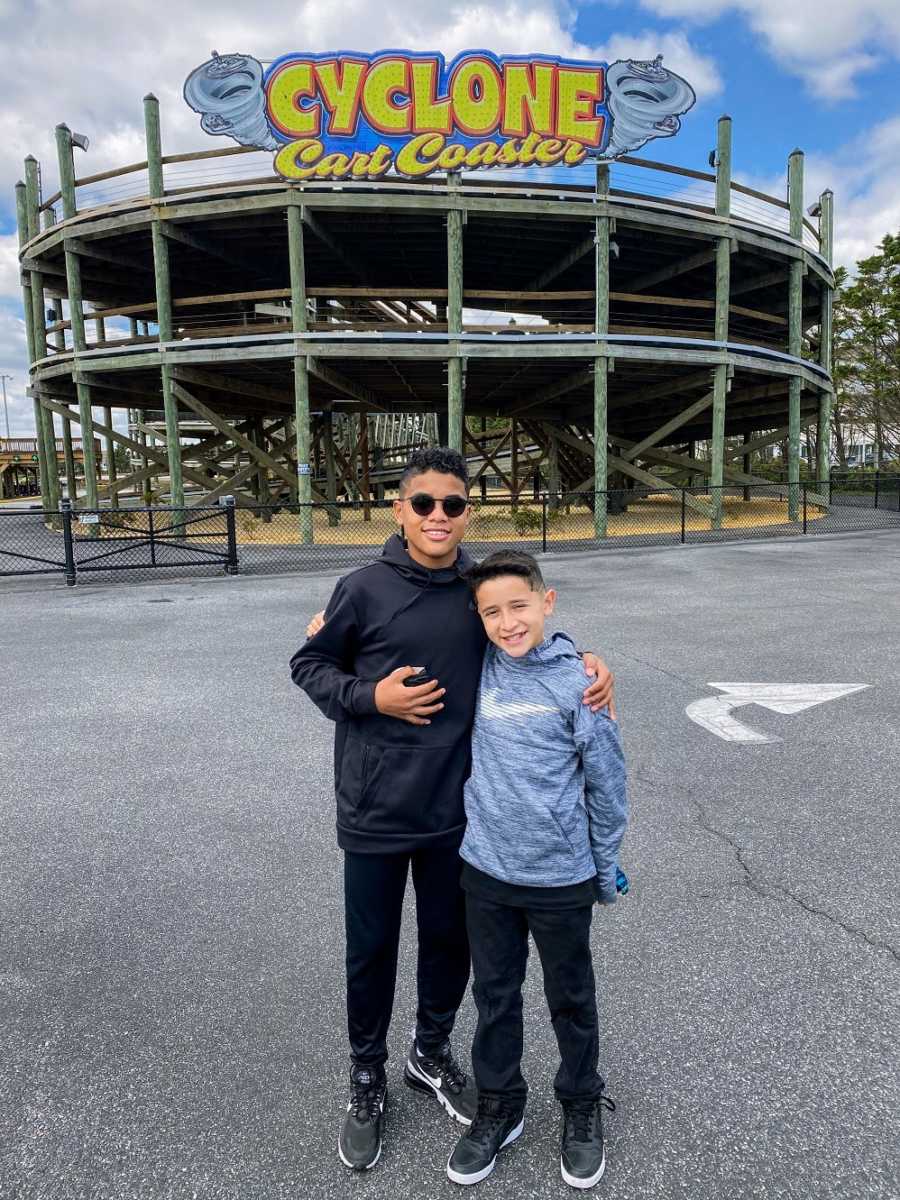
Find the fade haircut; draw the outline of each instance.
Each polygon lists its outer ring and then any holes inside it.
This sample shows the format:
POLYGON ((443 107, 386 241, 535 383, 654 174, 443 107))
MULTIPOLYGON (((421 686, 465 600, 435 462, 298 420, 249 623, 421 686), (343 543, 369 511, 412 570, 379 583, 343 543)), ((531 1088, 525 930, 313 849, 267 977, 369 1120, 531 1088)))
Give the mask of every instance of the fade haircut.
POLYGON ((504 549, 492 553, 479 564, 475 565, 466 572, 466 578, 476 596, 479 587, 486 581, 503 576, 514 576, 524 579, 532 591, 541 592, 546 590, 545 583, 539 566, 533 555, 513 549, 504 549))
POLYGON ((457 451, 447 447, 429 447, 414 451, 408 461, 399 481, 399 496, 404 497, 411 479, 431 471, 452 475, 460 480, 467 495, 469 490, 469 476, 466 461, 457 451))

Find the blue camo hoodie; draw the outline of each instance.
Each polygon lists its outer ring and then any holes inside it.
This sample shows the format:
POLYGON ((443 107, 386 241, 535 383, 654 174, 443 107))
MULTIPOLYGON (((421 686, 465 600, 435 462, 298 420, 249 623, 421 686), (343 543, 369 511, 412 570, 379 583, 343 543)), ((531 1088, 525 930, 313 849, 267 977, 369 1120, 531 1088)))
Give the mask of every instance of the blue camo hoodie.
POLYGON ((488 645, 481 674, 472 739, 472 771, 464 792, 467 828, 460 852, 463 859, 487 875, 512 884, 550 888, 574 884, 597 876, 601 903, 614 904, 616 860, 627 822, 626 771, 617 723, 604 712, 594 714, 583 702, 584 670, 571 639, 557 632, 519 659, 488 645))

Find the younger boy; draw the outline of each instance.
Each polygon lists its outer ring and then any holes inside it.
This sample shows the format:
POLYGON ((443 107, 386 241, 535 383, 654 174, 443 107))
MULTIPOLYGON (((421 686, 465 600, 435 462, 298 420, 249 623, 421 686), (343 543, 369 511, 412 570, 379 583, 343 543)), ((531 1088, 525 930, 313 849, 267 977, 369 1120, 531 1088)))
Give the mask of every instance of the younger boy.
POLYGON ((601 1108, 613 1109, 598 1071, 598 1020, 589 934, 594 903, 613 904, 616 898, 616 860, 627 819, 624 761, 616 723, 604 712, 593 713, 581 703, 583 669, 572 641, 563 633, 545 636, 545 620, 554 609, 555 593, 545 587, 538 564, 529 554, 503 549, 466 572, 488 637, 472 738, 473 771, 465 787, 466 830, 461 851, 478 1023, 471 1055, 479 1103, 474 1122, 455 1147, 447 1166, 448 1178, 460 1184, 477 1183, 492 1172, 498 1151, 521 1136, 527 1088, 520 1069, 523 1042, 522 997, 530 931, 541 959, 546 996, 561 1058, 554 1086, 564 1112, 561 1146, 561 1174, 575 1188, 592 1187, 605 1169, 601 1108))

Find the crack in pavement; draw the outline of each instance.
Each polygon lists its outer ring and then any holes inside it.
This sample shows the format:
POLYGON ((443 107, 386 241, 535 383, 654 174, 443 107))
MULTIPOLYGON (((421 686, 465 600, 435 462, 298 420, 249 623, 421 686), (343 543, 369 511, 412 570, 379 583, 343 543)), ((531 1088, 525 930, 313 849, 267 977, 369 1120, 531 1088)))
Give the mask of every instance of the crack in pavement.
MULTIPOLYGON (((667 782, 665 786, 668 791, 680 792, 683 798, 694 807, 698 816, 697 825, 729 847, 743 873, 743 884, 762 899, 769 900, 780 896, 796 905, 809 915, 819 917, 851 936, 864 942, 874 949, 883 951, 900 964, 900 950, 891 943, 874 936, 825 910, 818 908, 783 885, 779 884, 762 885, 745 859, 746 850, 730 835, 713 824, 708 812, 692 792, 667 782)), ((634 780, 661 791, 663 786, 659 781, 636 775, 634 780)))

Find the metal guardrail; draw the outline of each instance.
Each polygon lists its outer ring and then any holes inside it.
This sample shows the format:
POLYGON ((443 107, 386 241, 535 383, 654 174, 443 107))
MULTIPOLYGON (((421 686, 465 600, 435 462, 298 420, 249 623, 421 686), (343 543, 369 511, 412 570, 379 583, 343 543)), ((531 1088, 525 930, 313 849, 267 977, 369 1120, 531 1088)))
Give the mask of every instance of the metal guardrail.
MULTIPOLYGON (((65 505, 57 512, 0 510, 0 576, 55 575, 71 586, 81 576, 107 579, 122 571, 129 578, 185 577, 194 574, 259 574, 349 569, 372 561, 397 527, 390 500, 346 501, 305 505, 286 503, 236 507, 230 497, 226 503, 185 509, 167 507, 106 509, 87 512, 65 505)), ((466 544, 478 555, 509 544, 548 554, 660 545, 682 545, 826 533, 900 529, 900 474, 878 473, 864 478, 835 476, 825 484, 812 479, 714 487, 699 479, 693 486, 639 487, 593 492, 533 492, 527 496, 493 495, 483 500, 473 494, 466 544)))

